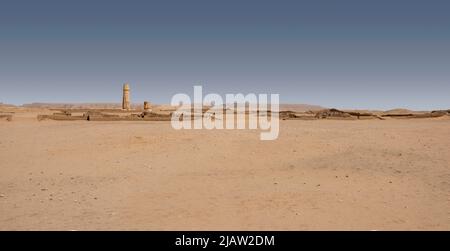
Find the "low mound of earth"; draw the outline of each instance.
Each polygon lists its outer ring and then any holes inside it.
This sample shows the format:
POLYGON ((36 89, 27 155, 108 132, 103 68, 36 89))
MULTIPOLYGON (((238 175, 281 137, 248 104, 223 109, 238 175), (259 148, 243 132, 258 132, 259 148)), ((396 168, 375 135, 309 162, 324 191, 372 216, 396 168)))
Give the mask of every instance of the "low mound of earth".
POLYGON ((12 119, 13 115, 11 114, 1 114, 0 112, 0 121, 12 121, 12 119))
POLYGON ((398 108, 397 108, 395 109, 388 110, 383 112, 384 115, 397 115, 395 114, 401 115, 414 114, 423 113, 419 111, 414 111, 406 109, 398 108))

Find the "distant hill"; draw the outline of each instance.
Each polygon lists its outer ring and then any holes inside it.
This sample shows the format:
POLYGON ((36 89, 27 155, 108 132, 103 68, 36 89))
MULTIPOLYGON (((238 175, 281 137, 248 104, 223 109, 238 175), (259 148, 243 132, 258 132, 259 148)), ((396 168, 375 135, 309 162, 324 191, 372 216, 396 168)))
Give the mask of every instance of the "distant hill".
MULTIPOLYGON (((101 109, 121 109, 121 103, 31 103, 22 105, 23 107, 28 108, 38 108, 57 109, 61 108, 66 109, 78 109, 82 108, 101 109)), ((280 104, 280 110, 285 111, 289 110, 290 111, 299 112, 310 111, 314 111, 326 109, 326 108, 317 105, 299 104, 280 104)), ((168 109, 173 110, 171 109, 175 109, 169 105, 153 105, 159 107, 162 109, 168 109)), ((137 103, 136 104, 132 104, 132 108, 142 108, 143 104, 137 103)))
MULTIPOLYGON (((21 106, 16 106, 8 104, 0 103, 0 107, 7 108, 19 107, 28 108, 60 109, 121 109, 121 103, 53 103, 49 103, 37 102, 35 103, 25 104, 21 106)), ((279 109, 281 111, 303 112, 312 111, 318 111, 328 109, 327 107, 323 107, 318 105, 300 104, 280 104, 279 109)), ((371 113, 381 115, 381 114, 388 115, 396 115, 417 114, 427 112, 425 111, 414 111, 406 109, 400 108, 388 110, 387 111, 373 110, 358 110, 360 109, 343 110, 346 111, 364 113, 371 113)), ((173 107, 168 104, 151 104, 152 109, 156 110, 165 111, 171 111, 176 110, 176 107, 173 107)), ((139 110, 143 108, 143 103, 134 103, 130 106, 134 109, 139 110)))
POLYGON ((9 104, 7 104, 0 102, 0 107, 15 107, 15 105, 9 104))
POLYGON ((299 104, 280 104, 279 110, 282 111, 304 112, 307 111, 316 111, 325 109, 327 108, 317 105, 299 104))
POLYGON ((417 112, 406 109, 400 108, 395 108, 397 109, 393 109, 385 111, 384 114, 410 114, 417 113, 417 112))
MULTIPOLYGON (((29 108, 37 108, 58 109, 62 108, 65 109, 83 109, 87 108, 92 109, 118 109, 122 108, 121 103, 32 103, 30 104, 26 104, 22 105, 22 107, 29 108)), ((143 104, 131 104, 132 108, 138 108, 143 106, 143 104)))

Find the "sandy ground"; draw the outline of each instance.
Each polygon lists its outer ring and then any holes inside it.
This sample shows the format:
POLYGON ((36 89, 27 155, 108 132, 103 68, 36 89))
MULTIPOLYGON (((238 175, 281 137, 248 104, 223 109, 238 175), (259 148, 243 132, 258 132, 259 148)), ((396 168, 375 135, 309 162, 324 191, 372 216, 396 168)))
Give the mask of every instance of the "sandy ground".
POLYGON ((35 121, 35 114, 18 114, 12 122, 0 121, 0 230, 423 230, 450 230, 450 118, 438 119, 347 121, 281 121, 279 139, 275 141, 259 141, 259 131, 239 130, 173 130, 168 122, 129 122, 35 121))

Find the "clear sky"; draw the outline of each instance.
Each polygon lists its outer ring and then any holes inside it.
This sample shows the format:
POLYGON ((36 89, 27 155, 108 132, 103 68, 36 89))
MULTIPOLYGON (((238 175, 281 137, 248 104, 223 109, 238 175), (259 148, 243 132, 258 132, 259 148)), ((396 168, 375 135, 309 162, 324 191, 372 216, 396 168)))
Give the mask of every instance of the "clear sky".
POLYGON ((38 1, 6 0, 0 4, 0 102, 18 104, 33 102, 121 102, 121 85, 128 81, 132 87, 131 96, 133 103, 148 100, 154 103, 168 103, 175 93, 192 93, 194 84, 202 84, 205 93, 279 93, 282 103, 307 103, 339 108, 362 108, 385 109, 400 107, 415 109, 450 109, 450 1, 422 0, 377 0, 245 1, 222 0, 106 1, 52 1, 42 0, 38 1))

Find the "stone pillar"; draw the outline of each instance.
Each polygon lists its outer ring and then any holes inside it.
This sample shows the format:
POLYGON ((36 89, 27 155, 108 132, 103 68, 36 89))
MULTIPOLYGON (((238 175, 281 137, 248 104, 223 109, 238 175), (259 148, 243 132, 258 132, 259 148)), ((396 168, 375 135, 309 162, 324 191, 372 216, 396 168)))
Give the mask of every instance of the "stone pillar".
POLYGON ((123 94, 122 109, 126 110, 130 110, 131 109, 130 102, 129 93, 130 89, 128 84, 126 82, 123 86, 123 94))
POLYGON ((144 101, 144 109, 143 116, 150 115, 152 111, 150 104, 148 101, 144 101))
POLYGON ((149 111, 150 109, 150 105, 148 101, 144 101, 144 111, 149 111))

